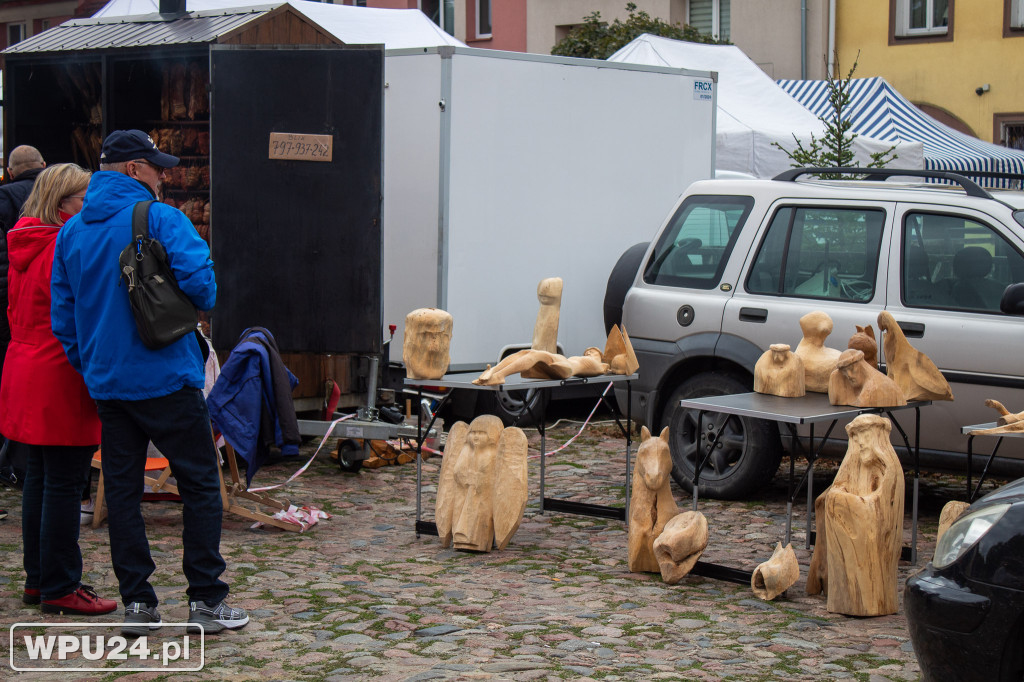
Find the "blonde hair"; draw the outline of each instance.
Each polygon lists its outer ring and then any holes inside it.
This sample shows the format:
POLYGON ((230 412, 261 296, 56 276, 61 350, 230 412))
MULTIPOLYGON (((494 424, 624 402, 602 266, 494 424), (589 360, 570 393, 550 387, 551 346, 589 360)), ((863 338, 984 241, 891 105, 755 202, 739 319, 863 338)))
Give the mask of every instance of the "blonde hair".
POLYGON ((59 213, 62 200, 72 195, 84 193, 91 177, 90 172, 73 163, 50 165, 37 176, 30 194, 23 208, 21 215, 36 218, 48 225, 58 225, 62 223, 59 213))

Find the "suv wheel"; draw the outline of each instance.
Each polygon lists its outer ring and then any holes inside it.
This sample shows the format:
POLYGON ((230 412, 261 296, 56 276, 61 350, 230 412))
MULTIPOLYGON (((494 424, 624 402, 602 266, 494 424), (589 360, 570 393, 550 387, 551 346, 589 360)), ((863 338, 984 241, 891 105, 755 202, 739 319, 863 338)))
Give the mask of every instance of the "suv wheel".
POLYGON ((781 444, 777 428, 772 422, 744 417, 734 417, 727 420, 727 415, 706 412, 703 421, 703 432, 697 436, 698 411, 681 409, 678 404, 681 399, 749 392, 750 386, 731 374, 720 372, 705 372, 689 378, 672 392, 663 410, 661 424, 670 426, 670 449, 673 462, 672 477, 684 489, 692 493, 692 478, 698 455, 698 444, 704 448, 710 439, 718 439, 718 445, 701 472, 698 490, 702 496, 723 499, 737 499, 745 497, 769 481, 778 469, 781 457, 781 444))

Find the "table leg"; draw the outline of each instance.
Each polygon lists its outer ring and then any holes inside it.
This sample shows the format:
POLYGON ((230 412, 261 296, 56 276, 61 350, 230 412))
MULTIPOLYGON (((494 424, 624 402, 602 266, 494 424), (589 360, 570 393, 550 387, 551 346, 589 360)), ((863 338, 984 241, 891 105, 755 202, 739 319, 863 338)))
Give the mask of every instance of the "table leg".
POLYGON ((812 515, 814 506, 813 493, 813 466, 817 456, 814 446, 814 424, 811 422, 809 433, 809 447, 808 452, 812 459, 808 461, 807 488, 807 504, 806 515, 805 538, 805 549, 810 549, 811 545, 812 521, 812 515))
POLYGON ((632 426, 631 415, 631 382, 626 380, 627 396, 626 434, 626 487, 625 491, 626 513, 625 523, 628 530, 629 524, 629 513, 631 498, 631 489, 632 483, 631 479, 632 469, 630 465, 631 453, 631 430, 632 426))
POLYGON ((912 490, 912 518, 911 543, 909 558, 911 565, 917 565, 917 537, 918 515, 919 483, 919 451, 920 429, 920 407, 915 407, 915 446, 911 448, 909 438, 899 422, 890 410, 885 412, 903 439, 907 452, 913 454, 914 466, 914 478, 912 490))
POLYGON ((416 477, 416 513, 415 528, 417 540, 420 536, 421 507, 422 457, 422 446, 425 439, 422 437, 422 387, 418 387, 417 392, 417 428, 416 477))
POLYGON ((972 470, 973 448, 973 442, 974 436, 972 433, 968 438, 967 461, 967 480, 966 485, 967 501, 969 504, 973 501, 972 486, 972 470))

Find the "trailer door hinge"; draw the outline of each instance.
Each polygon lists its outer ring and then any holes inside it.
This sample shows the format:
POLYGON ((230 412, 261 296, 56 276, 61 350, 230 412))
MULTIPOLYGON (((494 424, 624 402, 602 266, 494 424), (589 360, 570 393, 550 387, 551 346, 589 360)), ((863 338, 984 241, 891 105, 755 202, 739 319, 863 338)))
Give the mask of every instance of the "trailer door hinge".
POLYGON ((440 109, 442 112, 446 110, 446 101, 443 99, 439 101, 439 105, 440 109))

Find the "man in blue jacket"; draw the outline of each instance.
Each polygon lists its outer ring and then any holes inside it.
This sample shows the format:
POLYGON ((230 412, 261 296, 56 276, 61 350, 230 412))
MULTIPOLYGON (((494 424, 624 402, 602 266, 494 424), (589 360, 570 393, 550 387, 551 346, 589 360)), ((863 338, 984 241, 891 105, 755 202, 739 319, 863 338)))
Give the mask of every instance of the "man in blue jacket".
MULTIPOLYGON (((132 240, 132 211, 136 202, 154 200, 166 169, 176 166, 180 159, 161 152, 143 131, 113 131, 102 144, 99 172, 90 179, 82 211, 65 224, 57 238, 51 284, 53 329, 73 366, 81 372, 92 397, 96 400, 102 425, 102 459, 112 561, 125 608, 123 634, 144 635, 161 624, 156 595, 148 579, 154 569, 140 507, 148 441, 152 441, 170 462, 183 503, 184 574, 188 582, 189 622, 203 623, 206 633, 242 627, 249 621, 245 610, 227 606, 228 585, 219 579, 226 566, 219 550, 222 516, 217 453, 211 437, 209 413, 201 390, 205 380, 203 358, 195 335, 189 334, 161 350, 151 350, 142 344, 131 312, 126 287, 119 285, 118 255, 132 240)), ((216 284, 209 249, 182 212, 157 201, 149 210, 148 235, 162 243, 180 288, 201 311, 213 308, 216 297, 216 284)))

